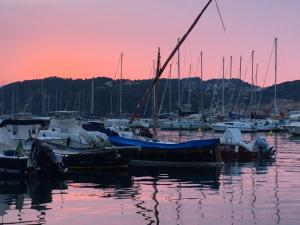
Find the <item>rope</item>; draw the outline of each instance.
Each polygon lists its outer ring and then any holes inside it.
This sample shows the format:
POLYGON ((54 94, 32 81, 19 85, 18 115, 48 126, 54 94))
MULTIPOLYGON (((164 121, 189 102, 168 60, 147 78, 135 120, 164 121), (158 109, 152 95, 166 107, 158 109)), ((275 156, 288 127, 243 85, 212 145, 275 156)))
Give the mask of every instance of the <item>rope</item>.
POLYGON ((268 65, 265 76, 263 85, 261 93, 258 104, 256 112, 257 112, 260 106, 263 93, 263 90, 265 86, 266 80, 269 70, 273 54, 274 52, 275 44, 274 42, 273 46, 269 60, 268 65))
MULTIPOLYGON (((241 82, 241 84, 238 95, 234 109, 234 112, 236 110, 237 106, 241 93, 242 88, 243 86, 243 82, 241 82)), ((250 57, 245 71, 244 74, 244 76, 242 80, 245 80, 246 76, 247 75, 251 60, 251 57, 250 57)))
POLYGON ((120 55, 118 62, 116 70, 114 76, 113 81, 114 81, 112 86, 110 92, 109 98, 106 104, 104 115, 105 118, 107 115, 108 108, 109 106, 113 107, 109 104, 111 104, 110 100, 111 100, 113 92, 115 88, 116 84, 116 79, 117 73, 119 69, 121 58, 121 57, 120 55))

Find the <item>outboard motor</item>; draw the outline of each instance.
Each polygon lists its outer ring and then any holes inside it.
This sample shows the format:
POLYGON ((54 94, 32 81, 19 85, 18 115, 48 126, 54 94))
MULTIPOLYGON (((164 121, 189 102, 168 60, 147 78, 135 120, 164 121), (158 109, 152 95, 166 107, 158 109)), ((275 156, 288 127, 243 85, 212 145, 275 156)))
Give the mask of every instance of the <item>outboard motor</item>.
POLYGON ((272 148, 268 143, 264 137, 258 136, 255 141, 254 143, 254 147, 255 149, 264 153, 271 153, 272 149, 272 148))
POLYGON ((32 144, 31 148, 30 157, 33 167, 36 172, 45 174, 50 175, 55 175, 60 174, 65 172, 65 167, 63 163, 62 157, 54 153, 52 149, 47 145, 42 143, 38 140, 35 140, 32 144))

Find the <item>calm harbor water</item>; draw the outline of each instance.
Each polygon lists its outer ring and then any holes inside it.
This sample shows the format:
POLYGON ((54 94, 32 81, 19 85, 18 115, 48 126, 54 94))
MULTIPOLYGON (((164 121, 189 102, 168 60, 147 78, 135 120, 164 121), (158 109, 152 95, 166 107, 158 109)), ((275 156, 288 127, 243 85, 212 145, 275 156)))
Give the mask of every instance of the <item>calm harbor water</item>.
MULTIPOLYGON (((0 183, 0 224, 108 224, 128 224, 132 225, 155 224, 206 224, 255 224, 270 225, 274 224, 299 225, 300 216, 300 138, 292 137, 287 133, 279 133, 267 137, 269 143, 275 147, 277 152, 274 160, 253 162, 241 164, 237 163, 228 164, 220 167, 215 167, 185 170, 175 169, 164 170, 157 168, 152 169, 140 168, 117 173, 71 174, 61 180, 26 180, 1 178, 0 183)), ((201 132, 193 133, 182 133, 179 138, 177 131, 160 135, 173 139, 188 139, 195 136, 202 136, 201 132)), ((250 139, 254 137, 247 133, 244 138, 250 139)), ((213 135, 209 133, 203 136, 213 135)))

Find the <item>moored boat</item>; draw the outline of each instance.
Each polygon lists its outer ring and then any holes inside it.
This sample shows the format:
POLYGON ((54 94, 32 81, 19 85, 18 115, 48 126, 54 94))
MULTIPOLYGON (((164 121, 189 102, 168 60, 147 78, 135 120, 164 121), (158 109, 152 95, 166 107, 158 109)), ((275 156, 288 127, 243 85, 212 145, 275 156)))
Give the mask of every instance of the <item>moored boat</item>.
POLYGON ((240 129, 241 132, 255 132, 256 130, 256 129, 253 123, 246 121, 232 121, 228 122, 222 122, 216 123, 211 125, 212 129, 217 132, 224 132, 229 128, 236 128, 240 129))
POLYGON ((230 128, 232 129, 227 129, 220 139, 222 157, 225 162, 230 162, 237 161, 241 162, 246 161, 258 159, 265 159, 270 158, 274 155, 273 147, 268 144, 265 138, 259 136, 253 141, 249 142, 243 141, 240 129, 234 128, 230 128))
POLYGON ((140 146, 141 150, 139 152, 137 156, 132 162, 133 165, 146 166, 185 166, 183 167, 197 166, 222 163, 222 160, 219 147, 219 139, 211 139, 197 140, 189 141, 181 143, 173 143, 149 141, 112 136, 109 136, 109 139, 112 144, 116 146, 140 146))
POLYGON ((294 135, 300 135, 300 122, 292 122, 292 123, 288 125, 284 125, 284 129, 285 127, 289 132, 290 133, 294 135))

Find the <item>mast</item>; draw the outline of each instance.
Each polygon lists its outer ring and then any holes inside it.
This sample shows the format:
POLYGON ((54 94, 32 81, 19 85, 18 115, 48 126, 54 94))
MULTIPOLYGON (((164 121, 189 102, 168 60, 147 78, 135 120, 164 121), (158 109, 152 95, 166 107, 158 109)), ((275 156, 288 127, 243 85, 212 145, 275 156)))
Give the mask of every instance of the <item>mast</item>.
POLYGON ((131 118, 129 123, 131 124, 136 117, 139 112, 141 107, 144 106, 144 105, 156 82, 157 82, 164 71, 173 57, 176 53, 182 44, 183 43, 194 28, 206 10, 210 4, 211 4, 212 0, 209 0, 201 11, 187 31, 180 40, 170 54, 167 59, 164 63, 160 69, 158 74, 156 74, 156 76, 152 82, 150 86, 146 91, 144 95, 137 105, 135 110, 131 118))
POLYGON ((230 81, 232 77, 232 59, 233 59, 231 55, 230 58, 230 81))
POLYGON ((43 117, 44 115, 44 79, 42 79, 42 88, 41 86, 42 90, 41 93, 42 101, 41 108, 42 106, 41 110, 41 113, 43 117))
POLYGON ((169 73, 169 112, 171 115, 172 109, 172 92, 171 85, 172 81, 171 80, 172 68, 172 64, 170 64, 169 73))
POLYGON ((119 89, 120 87, 119 93, 120 91, 119 100, 119 117, 121 120, 122 116, 122 90, 123 86, 122 88, 123 71, 123 53, 121 53, 120 62, 121 66, 120 67, 120 85, 119 89))
MULTIPOLYGON (((258 64, 256 64, 255 80, 255 85, 257 88, 257 84, 258 80, 257 82, 258 70, 258 64)), ((254 94, 254 103, 256 106, 257 102, 257 92, 255 89, 254 94)), ((257 106, 256 107, 257 109, 257 106)))
POLYGON ((242 77, 242 56, 240 56, 240 61, 239 74, 239 78, 241 81, 242 77))
POLYGON ((82 94, 82 101, 83 113, 82 111, 83 115, 85 112, 85 96, 84 89, 83 87, 82 94))
MULTIPOLYGON (((178 112, 182 111, 181 110, 181 88, 180 73, 180 48, 178 48, 178 55, 177 64, 178 68, 177 66, 178 72, 178 112)), ((180 41, 180 38, 178 38, 178 45, 180 41)))
POLYGON ((1 95, 2 97, 1 103, 2 101, 1 115, 5 114, 4 113, 4 85, 2 81, 1 95))
POLYGON ((250 113, 254 112, 253 111, 253 93, 254 87, 253 89, 254 83, 254 51, 252 51, 252 58, 251 56, 252 60, 251 59, 252 63, 252 67, 251 82, 251 91, 250 106, 250 113))
POLYGON ((94 78, 92 79, 91 88, 91 109, 90 112, 91 110, 91 115, 94 115, 94 78))
POLYGON ((14 101, 15 95, 15 84, 13 84, 12 91, 12 111, 11 113, 13 116, 14 112, 14 108, 15 100, 14 101))
POLYGON ((275 38, 274 45, 275 43, 275 80, 274 95, 274 110, 275 114, 278 114, 277 97, 277 68, 278 56, 277 49, 278 45, 277 47, 278 38, 275 38))
POLYGON ((56 89, 55 100, 55 109, 57 112, 58 108, 58 88, 56 85, 56 89))
POLYGON ((222 113, 224 114, 225 111, 224 106, 224 89, 225 91, 224 87, 225 89, 224 85, 225 73, 225 57, 223 57, 222 64, 223 71, 222 74, 222 113))
MULTIPOLYGON (((158 92, 159 90, 158 85, 158 81, 155 85, 154 94, 154 103, 153 114, 154 112, 153 119, 153 125, 154 137, 157 137, 158 120, 158 92)), ((160 68, 160 58, 161 60, 160 52, 160 48, 158 48, 157 62, 156 67, 156 76, 159 72, 160 68)))
POLYGON ((191 110, 191 75, 192 71, 190 70, 192 70, 191 65, 190 63, 189 68, 189 74, 188 89, 188 108, 190 112, 191 110))
POLYGON ((200 85, 201 91, 201 112, 202 114, 204 109, 203 104, 203 52, 201 51, 200 57, 201 55, 200 61, 201 59, 200 63, 201 67, 201 87, 200 85))

